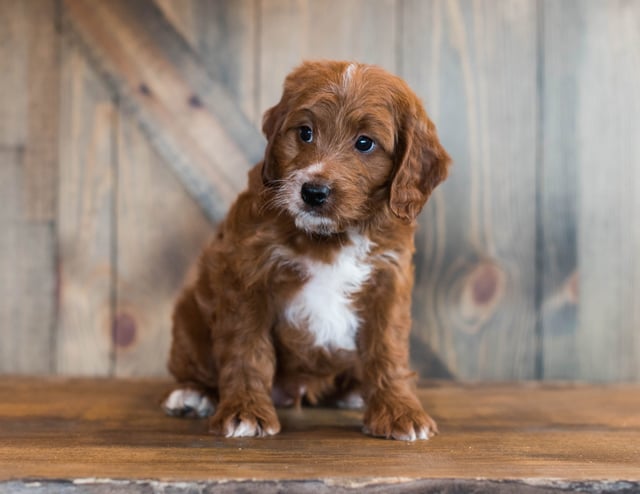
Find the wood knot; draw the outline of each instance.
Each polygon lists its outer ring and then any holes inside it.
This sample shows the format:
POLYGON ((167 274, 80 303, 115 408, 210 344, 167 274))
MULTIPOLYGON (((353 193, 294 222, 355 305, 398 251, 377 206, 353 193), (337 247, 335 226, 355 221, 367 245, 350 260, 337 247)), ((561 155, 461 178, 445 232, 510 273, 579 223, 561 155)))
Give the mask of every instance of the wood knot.
POLYGON ((580 291, 580 286, 579 273, 575 270, 569 277, 565 283, 565 289, 566 297, 568 302, 573 305, 577 305, 579 301, 580 291))
POLYGON ((471 269, 466 275, 463 281, 461 297, 461 310, 464 321, 462 327, 465 332, 474 333, 480 330, 483 324, 492 317, 504 296, 506 283, 506 274, 498 265, 489 261, 482 261, 471 269))
POLYGON ((116 315, 113 325, 112 337, 114 342, 117 347, 127 347, 133 344, 136 340, 137 326, 135 319, 130 315, 126 313, 121 313, 116 315))
POLYGON ((151 90, 148 85, 144 84, 146 83, 141 83, 138 88, 140 93, 145 96, 151 96, 151 90))
POLYGON ((202 101, 198 96, 194 94, 189 98, 188 102, 191 107, 196 108, 201 108, 204 106, 202 101))
POLYGON ((498 275, 493 267, 484 265, 478 268, 472 275, 471 284, 472 298, 475 304, 483 306, 489 304, 494 297, 496 293, 498 285, 498 275))

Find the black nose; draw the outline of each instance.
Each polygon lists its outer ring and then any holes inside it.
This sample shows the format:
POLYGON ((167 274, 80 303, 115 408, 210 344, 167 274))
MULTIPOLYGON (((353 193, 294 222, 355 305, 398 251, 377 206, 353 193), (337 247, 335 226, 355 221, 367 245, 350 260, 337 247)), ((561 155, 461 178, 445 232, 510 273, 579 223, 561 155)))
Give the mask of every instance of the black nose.
POLYGON ((315 207, 320 206, 326 202, 330 194, 331 190, 328 186, 319 184, 311 183, 303 183, 301 190, 301 196, 304 202, 310 206, 315 207))

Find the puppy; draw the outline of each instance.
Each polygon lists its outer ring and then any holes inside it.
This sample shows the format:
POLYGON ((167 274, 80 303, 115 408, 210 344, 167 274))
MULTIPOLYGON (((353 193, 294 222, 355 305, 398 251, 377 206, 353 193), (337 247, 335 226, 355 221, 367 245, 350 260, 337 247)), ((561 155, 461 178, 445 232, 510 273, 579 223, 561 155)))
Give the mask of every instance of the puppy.
POLYGON ((162 405, 170 415, 210 416, 210 432, 228 437, 263 436, 278 434, 280 426, 274 406, 287 406, 305 400, 312 404, 329 401, 346 406, 364 406, 364 433, 402 440, 427 439, 437 431, 435 423, 423 410, 412 388, 408 359, 415 220, 435 186, 446 177, 450 160, 418 98, 402 80, 375 66, 344 62, 306 62, 287 76, 281 101, 265 113, 262 129, 268 141, 264 160, 250 171, 247 190, 240 194, 200 259, 198 280, 183 292, 175 307, 169 367, 178 384, 162 405))

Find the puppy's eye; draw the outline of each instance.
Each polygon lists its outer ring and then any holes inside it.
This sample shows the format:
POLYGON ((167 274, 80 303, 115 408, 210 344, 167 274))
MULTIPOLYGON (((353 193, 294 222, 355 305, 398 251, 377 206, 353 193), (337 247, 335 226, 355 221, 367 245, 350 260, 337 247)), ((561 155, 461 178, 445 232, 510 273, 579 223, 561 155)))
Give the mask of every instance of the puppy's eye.
POLYGON ((299 135, 301 140, 306 143, 310 143, 313 142, 313 132, 311 128, 307 126, 301 126, 299 129, 299 135))
POLYGON ((368 153, 372 151, 375 147, 375 142, 370 138, 363 135, 358 137, 355 144, 355 148, 362 153, 368 153))

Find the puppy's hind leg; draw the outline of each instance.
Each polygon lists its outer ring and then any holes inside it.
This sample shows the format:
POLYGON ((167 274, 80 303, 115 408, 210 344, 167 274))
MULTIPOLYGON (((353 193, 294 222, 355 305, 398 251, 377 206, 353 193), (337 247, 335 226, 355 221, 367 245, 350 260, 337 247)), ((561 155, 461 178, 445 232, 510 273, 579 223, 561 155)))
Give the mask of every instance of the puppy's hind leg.
POLYGON ((173 318, 173 337, 168 366, 171 373, 176 379, 177 383, 174 388, 162 401, 162 408, 168 415, 183 417, 206 417, 214 413, 217 400, 217 374, 212 356, 210 331, 200 308, 197 303, 193 288, 188 288, 183 293, 175 306, 173 318))
POLYGON ((181 384, 168 394, 162 402, 162 408, 168 416, 195 418, 202 418, 207 417, 213 414, 215 410, 215 406, 206 391, 200 385, 186 384, 181 384))
POLYGON ((336 377, 335 382, 335 389, 330 398, 331 405, 341 409, 359 410, 364 408, 365 403, 362 396, 361 385, 361 376, 353 369, 351 369, 336 377))

